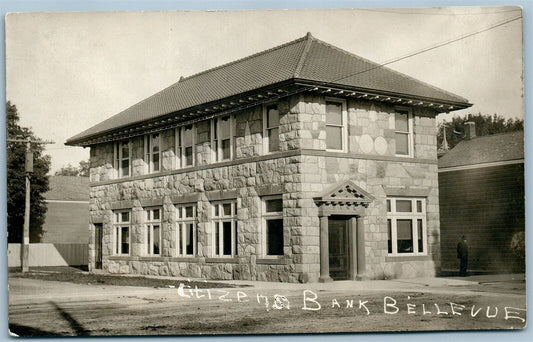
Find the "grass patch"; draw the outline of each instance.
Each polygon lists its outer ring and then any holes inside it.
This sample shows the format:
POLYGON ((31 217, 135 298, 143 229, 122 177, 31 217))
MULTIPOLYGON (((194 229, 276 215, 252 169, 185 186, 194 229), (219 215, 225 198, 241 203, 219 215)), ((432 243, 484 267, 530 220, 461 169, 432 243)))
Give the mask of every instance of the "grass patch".
POLYGON ((210 288, 234 288, 247 286, 235 285, 225 283, 198 281, 193 281, 168 279, 150 278, 139 276, 108 275, 73 272, 68 273, 52 272, 30 272, 26 273, 16 272, 10 272, 10 277, 17 278, 22 278, 35 279, 49 281, 54 281, 67 282, 79 284, 94 285, 130 286, 165 288, 173 287, 178 288, 181 283, 192 287, 196 286, 201 289, 210 288))

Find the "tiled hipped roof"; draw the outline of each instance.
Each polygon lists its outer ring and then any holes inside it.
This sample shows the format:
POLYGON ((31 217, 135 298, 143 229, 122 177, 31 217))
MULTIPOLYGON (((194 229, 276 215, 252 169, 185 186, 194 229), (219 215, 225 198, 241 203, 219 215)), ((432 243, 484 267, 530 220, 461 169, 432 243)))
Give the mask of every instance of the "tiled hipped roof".
POLYGON ((418 99, 425 99, 454 106, 454 110, 471 106, 466 99, 437 88, 352 54, 321 41, 308 34, 305 37, 224 65, 181 79, 176 83, 110 118, 67 140, 67 144, 72 145, 79 144, 88 138, 107 133, 116 129, 201 105, 290 80, 304 81, 332 86, 348 87, 377 92, 381 94, 407 96, 418 99))

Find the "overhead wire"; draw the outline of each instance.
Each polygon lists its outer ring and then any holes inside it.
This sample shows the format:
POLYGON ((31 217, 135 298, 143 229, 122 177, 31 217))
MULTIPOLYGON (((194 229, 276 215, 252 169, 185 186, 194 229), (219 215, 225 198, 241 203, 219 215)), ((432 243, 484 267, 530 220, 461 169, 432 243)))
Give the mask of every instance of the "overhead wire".
POLYGON ((450 39, 446 41, 439 43, 433 45, 399 57, 394 58, 390 60, 379 64, 371 68, 335 79, 327 83, 332 83, 351 77, 377 69, 388 65, 432 50, 473 36, 493 29, 504 25, 511 22, 521 19, 522 15, 516 17, 504 20, 493 24, 476 31, 465 34, 455 38, 450 39))

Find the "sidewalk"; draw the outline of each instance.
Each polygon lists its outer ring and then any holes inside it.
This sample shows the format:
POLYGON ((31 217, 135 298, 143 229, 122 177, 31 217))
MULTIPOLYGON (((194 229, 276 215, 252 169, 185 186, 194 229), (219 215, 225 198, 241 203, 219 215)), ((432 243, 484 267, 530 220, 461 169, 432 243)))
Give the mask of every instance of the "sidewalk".
MULTIPOLYGON (((316 290, 341 291, 348 290, 357 291, 408 290, 422 289, 429 287, 435 288, 444 287, 455 287, 476 285, 480 284, 503 283, 512 283, 525 282, 525 274, 492 274, 488 275, 476 275, 464 277, 455 276, 449 277, 431 277, 415 278, 380 280, 372 280, 352 281, 348 280, 340 281, 335 281, 328 283, 307 283, 305 284, 293 283, 269 282, 245 280, 211 280, 166 276, 157 276, 143 275, 142 277, 149 278, 178 280, 191 280, 221 283, 238 286, 251 287, 258 289, 273 290, 296 290, 305 289, 316 290)), ((44 272, 58 272, 63 273, 80 272, 87 273, 81 269, 70 267, 53 267, 33 268, 32 266, 31 271, 44 272)), ((134 277, 140 276, 136 274, 124 274, 119 276, 134 277)))
MULTIPOLYGON (((209 280, 178 277, 148 276, 143 276, 149 278, 159 278, 179 280, 194 280, 199 281, 223 283, 236 286, 249 287, 259 290, 302 290, 306 289, 320 291, 343 291, 347 290, 356 291, 381 291, 386 290, 405 291, 409 291, 418 289, 455 287, 468 286, 500 282, 525 282, 525 274, 496 274, 494 275, 479 275, 468 277, 430 277, 399 279, 350 281, 352 280, 336 281, 328 283, 305 283, 307 284, 256 281, 246 280, 209 280)), ((125 275, 128 276, 136 276, 134 275, 125 275)))
POLYGON ((472 281, 476 282, 480 284, 488 283, 505 282, 523 282, 527 279, 524 273, 518 273, 516 274, 494 274, 474 275, 466 277, 446 277, 446 278, 472 281))

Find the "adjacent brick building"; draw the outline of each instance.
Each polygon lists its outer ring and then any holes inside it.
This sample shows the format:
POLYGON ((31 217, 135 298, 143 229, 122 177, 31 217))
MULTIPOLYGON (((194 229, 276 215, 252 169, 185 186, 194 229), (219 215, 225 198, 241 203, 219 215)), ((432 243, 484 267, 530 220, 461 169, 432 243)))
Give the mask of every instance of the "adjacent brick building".
POLYGON ((383 278, 433 275, 439 266, 439 216, 435 114, 469 107, 467 100, 373 63, 321 41, 309 35, 302 38, 225 65, 185 78, 158 93, 68 140, 66 144, 91 147, 90 236, 90 268, 107 272, 167 275, 217 279, 242 279, 299 282, 328 281, 332 279, 383 278))
POLYGON ((49 179, 50 190, 44 195, 46 200, 47 210, 43 227, 44 232, 40 242, 44 243, 71 244, 75 243, 86 244, 89 242, 89 232, 87 228, 89 221, 89 177, 61 176, 50 176, 49 179))
POLYGON ((463 234, 467 237, 469 249, 468 270, 472 273, 498 273, 525 272, 524 244, 525 240, 525 197, 524 174, 524 132, 522 131, 475 137, 474 123, 467 123, 467 137, 439 159, 439 185, 441 222, 442 270, 446 272, 458 270, 459 262, 457 258, 456 247, 463 234))

